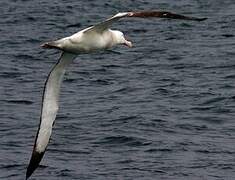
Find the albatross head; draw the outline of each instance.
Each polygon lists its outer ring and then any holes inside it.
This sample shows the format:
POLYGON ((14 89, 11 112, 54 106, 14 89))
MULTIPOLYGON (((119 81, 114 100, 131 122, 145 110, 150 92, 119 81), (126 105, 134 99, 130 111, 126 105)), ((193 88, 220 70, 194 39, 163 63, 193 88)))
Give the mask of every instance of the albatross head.
POLYGON ((125 45, 129 47, 132 47, 132 42, 129 41, 125 39, 125 38, 124 34, 120 31, 112 31, 113 33, 113 37, 115 40, 116 44, 121 44, 125 45))

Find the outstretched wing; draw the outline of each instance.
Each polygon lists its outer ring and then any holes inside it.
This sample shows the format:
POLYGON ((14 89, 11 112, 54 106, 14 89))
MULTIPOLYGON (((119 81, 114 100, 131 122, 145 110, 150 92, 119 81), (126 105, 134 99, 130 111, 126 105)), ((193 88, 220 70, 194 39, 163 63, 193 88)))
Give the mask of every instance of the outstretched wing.
POLYGON ((63 52, 60 58, 57 63, 52 69, 48 76, 45 84, 42 102, 42 106, 41 113, 40 123, 35 141, 35 142, 30 162, 28 166, 26 176, 27 180, 38 166, 43 156, 47 146, 48 145, 52 130, 52 127, 55 120, 58 109, 59 94, 61 83, 62 82, 66 67, 71 63, 76 56, 76 55, 70 53, 64 52, 63 52))
POLYGON ((165 11, 141 11, 137 12, 127 12, 119 13, 104 21, 95 25, 90 28, 89 28, 84 32, 94 31, 101 32, 107 29, 108 28, 115 22, 122 18, 126 17, 130 17, 147 18, 153 17, 160 18, 179 19, 185 20, 200 21, 206 20, 208 18, 201 18, 186 16, 169 12, 165 11))

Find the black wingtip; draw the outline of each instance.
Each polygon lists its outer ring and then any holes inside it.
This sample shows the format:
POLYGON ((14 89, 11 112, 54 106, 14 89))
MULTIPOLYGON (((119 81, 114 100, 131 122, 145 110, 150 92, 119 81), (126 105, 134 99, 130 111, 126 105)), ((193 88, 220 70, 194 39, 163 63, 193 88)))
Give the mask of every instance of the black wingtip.
POLYGON ((199 18, 198 22, 199 21, 203 21, 209 19, 207 18, 199 18))
POLYGON ((208 19, 209 18, 192 18, 188 20, 200 21, 204 21, 208 19))
POLYGON ((163 18, 178 19, 186 20, 199 21, 203 21, 207 19, 208 18, 204 18, 192 17, 179 14, 177 14, 169 12, 163 12, 165 11, 159 13, 159 15, 163 18))
POLYGON ((30 162, 27 169, 26 176, 26 180, 29 178, 39 165, 40 162, 44 154, 44 152, 41 153, 37 152, 34 150, 32 154, 30 162))

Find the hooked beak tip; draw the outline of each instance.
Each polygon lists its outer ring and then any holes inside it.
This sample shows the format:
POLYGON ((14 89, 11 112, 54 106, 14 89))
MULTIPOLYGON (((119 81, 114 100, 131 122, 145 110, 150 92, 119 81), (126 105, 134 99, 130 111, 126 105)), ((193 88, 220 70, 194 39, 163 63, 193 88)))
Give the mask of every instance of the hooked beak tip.
POLYGON ((132 42, 126 40, 124 44, 130 48, 133 47, 132 42))

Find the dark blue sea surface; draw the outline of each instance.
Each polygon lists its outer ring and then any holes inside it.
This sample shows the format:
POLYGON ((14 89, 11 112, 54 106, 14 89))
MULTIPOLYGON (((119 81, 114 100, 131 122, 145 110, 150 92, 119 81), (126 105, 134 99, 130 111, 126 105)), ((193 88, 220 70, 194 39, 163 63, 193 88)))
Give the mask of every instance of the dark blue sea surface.
POLYGON ((40 43, 68 36, 80 30, 103 20, 121 11, 140 10, 166 10, 197 17, 208 17, 208 20, 201 22, 159 19, 124 19, 113 25, 113 29, 122 30, 133 43, 133 48, 118 46, 107 52, 78 56, 67 72, 61 89, 60 108, 53 130, 51 140, 40 167, 36 170, 31 179, 36 180, 220 180, 235 180, 235 0, 141 0, 131 1, 115 0, 111 1, 99 0, 0 0, 0 152, 0 180, 21 180, 25 178, 26 169, 29 162, 39 122, 43 87, 48 73, 61 54, 55 50, 47 50, 40 48, 40 43))

